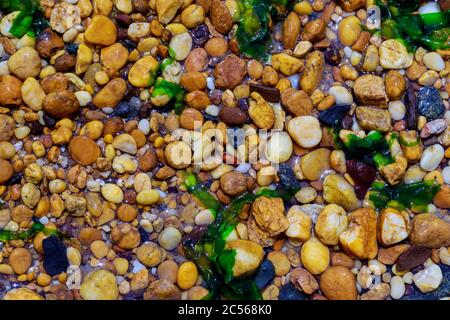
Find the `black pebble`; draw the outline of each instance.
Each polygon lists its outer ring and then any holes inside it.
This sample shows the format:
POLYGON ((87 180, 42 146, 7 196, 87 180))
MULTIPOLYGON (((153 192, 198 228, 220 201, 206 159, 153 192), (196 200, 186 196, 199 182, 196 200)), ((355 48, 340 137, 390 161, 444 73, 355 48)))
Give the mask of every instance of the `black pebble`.
POLYGON ((114 115, 117 116, 122 117, 126 117, 130 111, 131 108, 129 104, 125 102, 121 102, 115 107, 114 111, 114 115))
POLYGON ((191 35, 194 47, 202 47, 206 43, 209 38, 210 33, 208 27, 204 24, 203 24, 196 27, 191 31, 191 35))
POLYGON ((135 118, 139 116, 139 109, 135 106, 130 106, 130 109, 127 115, 126 116, 127 119, 130 119, 135 118))
POLYGON ((66 248, 62 240, 61 240, 56 236, 51 236, 43 240, 44 260, 43 265, 46 272, 51 276, 52 276, 65 272, 69 264, 66 253, 66 248))
POLYGON ((76 44, 71 43, 71 44, 66 45, 65 50, 66 48, 67 53, 69 53, 71 55, 76 56, 77 54, 78 49, 78 45, 76 44))
POLYGON ((131 40, 129 39, 121 39, 118 41, 130 51, 130 52, 134 50, 137 46, 137 44, 131 40))
POLYGON ((238 107, 244 112, 248 112, 249 106, 248 99, 244 98, 242 98, 238 100, 238 107))
POLYGON ((142 227, 138 227, 138 231, 139 231, 141 237, 141 241, 144 242, 150 241, 150 239, 149 235, 142 227))
POLYGON ((288 164, 284 163, 279 166, 278 175, 281 181, 281 183, 284 187, 289 188, 293 188, 293 189, 301 187, 300 182, 295 175, 294 171, 293 170, 288 164))
POLYGON ((54 128, 56 124, 56 120, 45 113, 44 112, 43 118, 46 125, 50 128, 54 128))
POLYGON ((7 182, 6 184, 9 185, 19 184, 20 183, 22 178, 22 174, 18 173, 14 173, 11 177, 7 182))
POLYGON ((422 115, 426 117, 428 121, 430 121, 444 117, 445 108, 444 104, 438 90, 435 88, 430 86, 426 86, 421 88, 418 92, 417 96, 418 100, 418 112, 422 115))
POLYGON ((319 120, 328 125, 331 126, 339 125, 342 121, 345 116, 350 110, 350 105, 340 105, 338 106, 336 105, 320 113, 319 118, 319 120))
POLYGON ((204 119, 208 121, 218 121, 218 116, 214 116, 206 113, 204 115, 204 119))
POLYGON ((289 283, 281 287, 279 295, 279 300, 305 300, 305 297, 293 284, 289 283))
POLYGON ((267 286, 272 280, 275 276, 275 270, 273 265, 270 261, 266 259, 262 263, 257 272, 255 276, 255 282, 258 288, 262 289, 263 288, 267 286))

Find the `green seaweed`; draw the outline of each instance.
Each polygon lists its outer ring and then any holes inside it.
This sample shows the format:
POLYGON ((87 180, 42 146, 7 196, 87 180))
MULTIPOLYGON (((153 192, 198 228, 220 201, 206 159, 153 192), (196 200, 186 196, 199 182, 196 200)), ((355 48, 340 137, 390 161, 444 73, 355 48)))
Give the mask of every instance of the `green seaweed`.
POLYGON ((193 194, 197 199, 201 201, 203 205, 209 209, 216 218, 217 212, 221 210, 222 206, 219 201, 210 194, 204 186, 199 183, 198 178, 192 174, 187 176, 184 183, 189 193, 193 194))
POLYGON ((404 184, 392 186, 386 185, 381 182, 373 182, 369 195, 369 200, 373 202, 374 206, 378 209, 382 209, 390 207, 400 210, 404 210, 406 208, 412 208, 421 211, 426 211, 427 207, 432 201, 434 197, 441 187, 435 181, 429 180, 427 181, 422 181, 410 184, 404 184))
POLYGON ((173 108, 176 114, 180 115, 184 108, 184 101, 185 91, 183 87, 178 84, 165 80, 162 78, 158 78, 153 88, 151 97, 154 98, 165 95, 169 96, 169 103, 173 103, 173 108))
POLYGON ((386 3, 381 0, 377 0, 376 3, 380 8, 382 21, 381 32, 382 36, 387 39, 396 39, 401 41, 410 52, 414 52, 418 46, 423 46, 432 50, 446 49, 450 48, 450 9, 444 12, 440 12, 424 14, 413 14, 419 7, 421 1, 397 0, 388 0, 386 3))
POLYGON ((48 22, 43 16, 42 11, 39 0, 0 0, 0 9, 8 13, 16 11, 21 11, 14 20, 9 32, 16 37, 19 38, 26 34, 33 37, 37 35, 49 26, 48 22))
POLYGON ((246 193, 233 199, 228 206, 222 207, 218 202, 205 188, 201 186, 197 177, 193 174, 188 174, 185 179, 185 185, 189 191, 201 201, 205 207, 217 212, 216 217, 214 222, 208 226, 198 241, 184 241, 184 250, 186 257, 194 262, 197 266, 210 291, 205 299, 218 299, 222 294, 225 298, 232 299, 240 299, 261 300, 261 292, 252 279, 248 278, 239 279, 233 278, 233 269, 235 255, 235 251, 231 250, 225 249, 226 239, 239 222, 239 215, 246 205, 251 203, 261 196, 272 197, 279 197, 286 201, 290 200, 298 190, 284 186, 274 190, 266 189, 261 189, 254 193, 246 193))
POLYGON ((62 234, 55 229, 47 228, 40 222, 34 222, 30 228, 24 231, 13 231, 4 229, 0 231, 0 242, 7 242, 13 240, 27 240, 33 237, 38 233, 42 231, 46 235, 53 235, 62 236, 62 234))
POLYGON ((277 21, 282 19, 293 7, 296 1, 292 0, 240 0, 238 3, 239 8, 238 27, 236 31, 236 38, 238 42, 240 51, 246 55, 258 59, 267 60, 269 56, 271 40, 271 32, 270 28, 271 20, 277 21))

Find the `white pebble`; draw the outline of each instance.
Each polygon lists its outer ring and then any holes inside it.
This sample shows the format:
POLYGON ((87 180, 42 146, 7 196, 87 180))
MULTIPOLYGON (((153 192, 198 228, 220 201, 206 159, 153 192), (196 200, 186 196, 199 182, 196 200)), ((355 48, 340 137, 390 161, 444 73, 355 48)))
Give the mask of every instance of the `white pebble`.
POLYGON ((347 58, 350 58, 353 52, 353 50, 349 47, 345 47, 344 49, 344 53, 347 58))
POLYGON ((398 276, 394 276, 393 278, 392 276, 390 283, 391 289, 390 294, 393 299, 399 299, 404 295, 405 291, 405 285, 402 277, 398 276))
POLYGON ((447 110, 444 115, 444 119, 445 119, 447 124, 450 126, 450 110, 447 110))
POLYGON ((86 91, 78 91, 74 93, 77 98, 77 100, 78 100, 81 107, 87 106, 92 100, 92 97, 90 93, 86 91))
POLYGON ((434 2, 427 2, 418 9, 420 10, 418 10, 420 14, 424 14, 440 12, 441 11, 439 6, 438 3, 434 2))
POLYGON ((22 126, 17 128, 14 130, 14 133, 17 139, 24 139, 30 133, 31 129, 28 127, 26 126, 22 126))
POLYGON ((176 248, 180 242, 182 237, 182 236, 179 230, 173 227, 166 227, 160 234, 158 238, 158 241, 161 246, 165 249, 170 251, 176 248))
POLYGON ((437 168, 444 157, 445 150, 444 149, 440 144, 435 144, 431 146, 430 146, 424 150, 420 162, 420 166, 423 170, 428 171, 432 171, 436 169, 437 168))
POLYGON ((140 224, 141 227, 148 233, 154 232, 153 231, 153 227, 152 223, 148 220, 146 219, 142 219, 139 224, 140 224))
POLYGON ((408 272, 402 276, 403 279, 406 284, 412 284, 413 282, 413 276, 412 272, 408 272))
POLYGON ((353 103, 353 97, 352 95, 347 89, 342 86, 334 86, 329 89, 329 94, 334 96, 336 100, 335 104, 338 105, 349 105, 353 103))
POLYGON ((114 109, 110 107, 104 107, 106 108, 101 108, 103 109, 101 110, 107 114, 109 114, 113 113, 114 109))
POLYGON ((359 52, 355 51, 353 51, 350 57, 350 61, 353 66, 355 66, 359 64, 362 58, 362 56, 359 52))
POLYGON ((39 220, 43 225, 44 223, 44 225, 48 223, 49 221, 48 217, 44 216, 45 217, 41 217, 39 220))
POLYGON ((406 109, 406 108, 403 102, 401 101, 390 101, 389 104, 388 109, 390 113, 393 120, 397 121, 401 120, 405 117, 406 109))
POLYGON ((215 219, 212 213, 209 209, 205 209, 207 210, 203 210, 196 215, 195 217, 195 221, 196 225, 208 225, 212 223, 215 219))
POLYGON ((150 130, 150 123, 148 119, 141 119, 138 124, 138 129, 143 133, 146 135, 149 134, 150 130))
POLYGON ((442 171, 442 173, 443 179, 446 184, 450 184, 450 166, 445 167, 442 171))
POLYGON ((235 170, 237 171, 245 174, 246 173, 250 170, 251 166, 250 164, 246 163, 242 163, 237 166, 235 170))
POLYGON ((440 267, 436 264, 432 264, 414 275, 413 278, 414 283, 421 292, 424 293, 430 292, 436 290, 441 284, 443 279, 443 275, 440 267))
POLYGON ((433 70, 437 71, 441 71, 445 69, 445 63, 443 59, 438 53, 434 52, 429 52, 424 55, 423 60, 424 63, 427 68, 433 70))
POLYGON ((212 77, 207 77, 207 88, 210 90, 214 90, 215 88, 214 78, 212 77))
POLYGON ((218 106, 214 105, 209 105, 205 110, 206 113, 212 116, 218 116, 219 112, 219 110, 218 106))
POLYGON ((74 28, 71 28, 64 32, 63 36, 63 40, 66 44, 67 43, 73 42, 76 38, 78 34, 78 30, 74 28))
POLYGON ((298 88, 299 76, 299 74, 295 74, 289 77, 288 78, 293 88, 298 88))
POLYGON ((266 145, 266 156, 268 160, 274 163, 282 163, 287 161, 291 156, 293 152, 293 143, 288 133, 281 131, 272 134, 270 139, 266 145))
POLYGON ((0 76, 6 75, 10 74, 8 66, 8 61, 6 60, 1 62, 0 63, 0 76))
POLYGON ((134 260, 132 264, 133 264, 133 268, 132 273, 134 273, 134 274, 147 267, 145 267, 145 266, 138 261, 136 260, 134 260))
POLYGON ((188 32, 184 32, 184 33, 177 34, 172 37, 169 43, 169 47, 175 52, 175 59, 178 61, 184 61, 190 52, 192 47, 192 38, 188 32))
POLYGON ((368 263, 369 270, 374 274, 376 275, 380 275, 386 272, 387 269, 386 266, 377 260, 370 260, 368 263))

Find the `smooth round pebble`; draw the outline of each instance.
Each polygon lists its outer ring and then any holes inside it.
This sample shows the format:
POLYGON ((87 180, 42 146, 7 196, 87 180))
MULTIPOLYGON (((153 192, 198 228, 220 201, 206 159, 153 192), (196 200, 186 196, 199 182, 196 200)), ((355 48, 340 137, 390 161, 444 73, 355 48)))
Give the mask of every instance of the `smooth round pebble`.
POLYGON ((274 163, 282 163, 287 161, 291 157, 293 150, 293 144, 291 138, 288 133, 282 131, 273 133, 272 134, 266 146, 266 155, 267 159, 274 163))
POLYGON ((114 184, 108 183, 103 186, 102 185, 101 192, 103 197, 108 201, 112 203, 121 203, 123 200, 124 196, 123 192, 120 187, 114 184))
POLYGON ((179 230, 173 227, 166 227, 160 234, 158 238, 158 241, 161 246, 162 247, 167 250, 172 250, 176 248, 180 242, 182 237, 182 236, 179 230))
POLYGON ((428 52, 430 53, 426 53, 423 57, 423 62, 428 69, 434 70, 439 72, 445 69, 445 63, 442 57, 436 52, 428 52))
POLYGON ((354 100, 352 95, 347 89, 342 86, 334 86, 329 89, 329 94, 334 96, 336 100, 334 105, 350 105, 352 104, 354 100))
POLYGON ((406 112, 406 108, 403 102, 401 101, 390 101, 388 107, 388 109, 390 113, 393 120, 397 121, 402 120, 405 116, 406 112))
POLYGON ((193 287, 197 281, 198 275, 198 271, 196 266, 193 262, 189 261, 182 263, 179 267, 177 273, 177 283, 179 287, 183 290, 187 290, 193 287))
POLYGON ((446 184, 450 184, 450 166, 445 167, 442 171, 442 173, 443 179, 446 184))
POLYGON ((398 276, 394 276, 393 278, 392 276, 390 283, 391 289, 390 294, 393 299, 399 299, 404 295, 406 288, 405 289, 405 284, 402 277, 398 276))
POLYGON ((296 143, 300 146, 304 148, 311 148, 319 144, 322 138, 322 130, 318 119, 312 116, 302 116, 291 119, 288 124, 288 130, 289 134, 296 143))
POLYGON ((427 147, 424 151, 421 158, 420 162, 420 166, 423 170, 428 171, 432 171, 436 169, 437 168, 444 157, 445 150, 444 149, 440 144, 434 144, 434 145, 427 147))

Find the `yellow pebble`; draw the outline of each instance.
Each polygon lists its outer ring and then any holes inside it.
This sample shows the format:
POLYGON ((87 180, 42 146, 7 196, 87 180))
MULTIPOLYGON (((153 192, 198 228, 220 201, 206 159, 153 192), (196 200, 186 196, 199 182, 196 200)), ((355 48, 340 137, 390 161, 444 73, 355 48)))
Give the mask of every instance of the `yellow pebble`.
POLYGON ((7 264, 0 264, 0 274, 10 274, 8 275, 14 274, 14 272, 11 266, 7 264))
POLYGON ((80 131, 80 135, 85 135, 92 139, 92 140, 96 140, 100 138, 101 137, 104 126, 102 122, 98 120, 94 120, 89 122, 84 126, 82 127, 80 131))
POLYGON ((196 266, 193 262, 189 261, 181 264, 177 272, 177 283, 179 287, 183 290, 187 290, 193 287, 197 281, 198 277, 198 271, 196 266))
POLYGON ((105 157, 110 160, 112 160, 115 156, 115 150, 113 146, 111 145, 113 144, 108 144, 105 149, 105 157))
POLYGON ((437 169, 426 174, 423 180, 425 181, 432 180, 438 183, 439 184, 443 184, 444 182, 442 174, 437 169))
POLYGON ((141 205, 150 205, 155 203, 160 199, 160 195, 158 191, 156 190, 144 190, 140 192, 139 192, 136 198, 137 203, 141 205))
POLYGON ((56 69, 52 66, 45 66, 41 71, 39 75, 40 78, 42 79, 48 76, 52 75, 56 73, 56 69))
POLYGON ((35 156, 39 158, 44 156, 46 152, 45 149, 45 147, 41 141, 37 140, 32 143, 32 149, 35 156))
POLYGON ((66 127, 72 130, 72 132, 75 128, 75 123, 71 120, 67 118, 65 118, 59 121, 55 124, 55 128, 64 127, 66 127))
POLYGON ((45 273, 42 273, 37 276, 37 281, 38 285, 42 286, 42 287, 46 286, 50 284, 52 279, 50 278, 52 277, 45 273))
POLYGON ((448 147, 445 151, 445 158, 450 158, 450 147, 448 147))
POLYGON ((313 9, 311 5, 308 1, 301 1, 295 5, 294 10, 297 14, 304 15, 308 15, 312 13, 313 9))
POLYGON ((115 266, 116 271, 119 275, 123 275, 128 271, 129 263, 125 258, 116 258, 113 262, 114 268, 115 266))
POLYGON ((30 281, 31 282, 34 278, 35 275, 34 272, 30 272, 32 273, 28 273, 27 276, 27 281, 30 281))
POLYGON ((94 90, 90 84, 86 84, 86 87, 85 85, 84 90, 91 94, 92 95, 94 94, 94 90))
POLYGON ((123 200, 124 195, 123 192, 120 187, 115 184, 109 183, 108 183, 103 186, 102 185, 101 192, 102 196, 108 201, 112 203, 121 203, 123 200))
POLYGON ((419 116, 418 119, 417 129, 420 131, 423 129, 426 124, 427 121, 425 117, 423 116, 419 116))
POLYGON ((112 143, 114 138, 113 137, 111 134, 108 134, 104 136, 104 141, 105 143, 110 144, 112 143))
POLYGON ((154 142, 154 146, 155 148, 159 148, 163 146, 164 142, 164 138, 160 137, 156 138, 154 142))
POLYGON ((19 275, 17 278, 17 279, 19 282, 23 282, 28 281, 28 278, 26 274, 21 274, 23 275, 19 275))
POLYGON ((109 82, 109 78, 106 72, 102 71, 99 71, 95 73, 95 81, 100 85, 104 85, 109 82))
POLYGON ((77 249, 73 247, 68 247, 66 251, 66 253, 68 260, 71 266, 72 265, 79 266, 81 263, 81 254, 78 249, 77 249))
POLYGON ((61 272, 63 273, 60 273, 58 277, 58 281, 63 284, 65 284, 67 280, 67 274, 65 272, 61 272))
POLYGON ((101 259, 107 256, 109 249, 105 242, 101 240, 97 240, 93 242, 92 242, 90 246, 90 248, 93 254, 97 259, 101 259))

